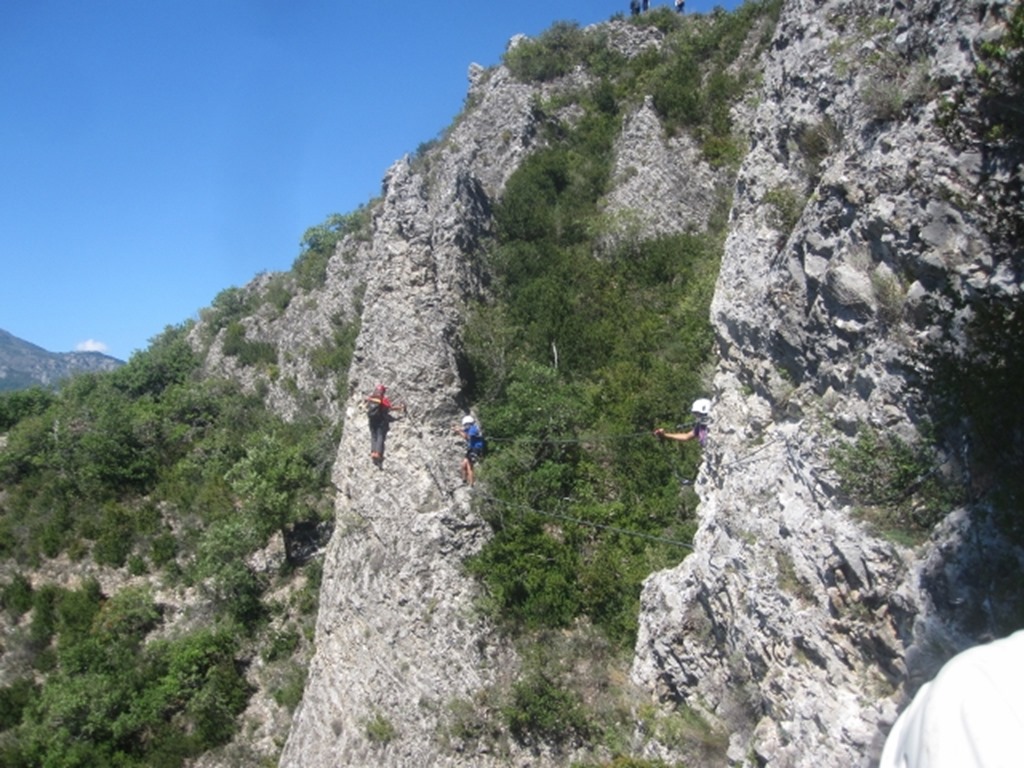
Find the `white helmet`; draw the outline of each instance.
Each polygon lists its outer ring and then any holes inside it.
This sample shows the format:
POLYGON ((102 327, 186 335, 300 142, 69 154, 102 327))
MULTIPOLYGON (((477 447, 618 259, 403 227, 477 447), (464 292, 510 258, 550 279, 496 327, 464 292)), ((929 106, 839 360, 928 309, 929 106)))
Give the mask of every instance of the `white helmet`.
POLYGON ((694 400, 691 410, 692 413, 706 416, 710 413, 711 405, 711 400, 704 398, 694 400))
POLYGON ((462 420, 462 424, 465 426, 474 423, 475 420, 473 416, 469 415, 465 415, 462 420))

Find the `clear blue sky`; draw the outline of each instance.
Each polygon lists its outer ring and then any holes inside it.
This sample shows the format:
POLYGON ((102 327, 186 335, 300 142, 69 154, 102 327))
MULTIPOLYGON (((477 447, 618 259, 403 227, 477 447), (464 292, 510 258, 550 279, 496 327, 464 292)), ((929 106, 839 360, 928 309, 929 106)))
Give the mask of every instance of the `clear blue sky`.
MULTIPOLYGON (((192 318, 224 288, 244 285, 259 272, 289 269, 304 231, 334 213, 346 213, 380 194, 384 172, 396 160, 437 136, 460 111, 467 89, 469 64, 496 65, 513 34, 537 35, 559 19, 589 24, 628 10, 628 0, 506 0, 502 2, 356 2, 344 0, 6 0, 0 10, 0 328, 54 353, 93 348, 125 360, 168 326, 192 318)), ((735 7, 739 0, 687 0, 688 13, 735 7)))

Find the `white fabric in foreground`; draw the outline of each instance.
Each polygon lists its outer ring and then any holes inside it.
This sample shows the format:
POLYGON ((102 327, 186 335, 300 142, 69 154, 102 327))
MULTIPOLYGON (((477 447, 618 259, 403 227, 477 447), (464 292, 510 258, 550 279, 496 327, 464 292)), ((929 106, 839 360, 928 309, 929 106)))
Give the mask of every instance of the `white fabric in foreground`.
POLYGON ((1006 638, 968 649, 948 661, 935 678, 920 689, 907 709, 899 716, 886 741, 878 768, 1019 768, 1024 765, 1024 629, 1006 638))

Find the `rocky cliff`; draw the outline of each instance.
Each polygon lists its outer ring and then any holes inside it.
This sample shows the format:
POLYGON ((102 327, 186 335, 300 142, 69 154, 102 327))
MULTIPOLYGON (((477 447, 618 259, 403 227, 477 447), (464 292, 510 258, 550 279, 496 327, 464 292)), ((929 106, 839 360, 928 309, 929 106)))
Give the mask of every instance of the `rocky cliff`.
MULTIPOLYGON (((615 147, 614 182, 605 204, 631 237, 704 227, 723 197, 732 199, 729 233, 712 309, 719 359, 714 379, 712 435, 696 486, 702 502, 694 553, 675 569, 651 575, 645 586, 631 683, 654 701, 697 708, 730 737, 729 760, 736 765, 843 766, 871 764, 906 694, 952 653, 996 630, 996 618, 968 611, 992 585, 964 577, 980 557, 1018 558, 971 507, 950 507, 930 540, 912 548, 877 535, 841 491, 832 449, 850 442, 864 425, 914 441, 926 423, 919 353, 954 307, 971 296, 1019 294, 1018 257, 999 233, 997 210, 1019 205, 1020 166, 978 139, 951 139, 949 104, 978 98, 974 77, 980 41, 1000 35, 1007 5, 959 0, 896 4, 843 0, 789 0, 760 67, 764 77, 733 114, 750 148, 737 175, 708 166, 690 136, 667 136, 649 99, 629 110, 615 147)), ((444 728, 452 707, 516 672, 516 654, 473 607, 478 589, 460 566, 489 536, 457 474, 462 445, 449 429, 467 409, 461 342, 465 304, 487 286, 480 258, 504 183, 540 141, 535 106, 542 98, 573 119, 570 95, 589 78, 583 69, 550 83, 525 85, 502 68, 471 68, 467 107, 436 146, 389 169, 367 240, 345 239, 329 264, 326 284, 278 314, 246 318, 246 333, 287 349, 278 379, 262 382, 269 402, 286 414, 306 398, 344 425, 335 465, 336 529, 326 552, 314 661, 281 760, 281 766, 561 765, 570 758, 509 746, 503 754, 469 751, 444 728), (352 363, 333 401, 330 381, 312 374, 306 358, 339 319, 360 322, 352 363), (383 466, 371 464, 363 397, 378 382, 409 409, 392 424, 383 466)), ((659 30, 614 20, 601 27, 613 46, 631 56, 662 42, 659 30)), ((217 343, 207 365, 245 376, 217 343)), ((649 756, 677 760, 671 748, 651 744, 649 756)))
POLYGON ((1020 294, 1019 247, 1000 238, 995 199, 1020 186, 1020 164, 981 143, 952 142, 942 105, 956 101, 978 67, 979 43, 1000 33, 1002 4, 947 2, 900 4, 787 1, 770 54, 765 57, 759 104, 750 112, 750 149, 736 183, 730 231, 712 309, 720 356, 715 385, 714 436, 697 485, 702 502, 696 552, 677 569, 652 576, 646 584, 633 678, 666 699, 696 701, 730 724, 732 760, 774 766, 871 765, 904 697, 954 652, 997 630, 994 615, 967 617, 987 602, 986 558, 999 559, 1017 571, 1020 554, 987 530, 982 509, 954 509, 927 543, 912 549, 871 534, 839 489, 830 450, 864 425, 915 440, 926 412, 920 354, 924 341, 938 336, 947 301, 962 307, 971 296, 1012 297, 1020 294), (797 203, 788 222, 778 216, 782 192, 797 203))
MULTIPOLYGON (((438 148, 415 160, 402 159, 389 170, 374 220, 361 329, 349 378, 344 430, 334 474, 339 493, 337 528, 327 555, 314 658, 307 688, 281 760, 281 766, 354 765, 561 765, 565 759, 506 743, 499 754, 467 749, 448 729, 452 706, 472 702, 490 685, 513 678, 518 664, 514 654, 473 607, 479 587, 462 572, 461 561, 480 548, 490 528, 470 510, 470 495, 457 474, 463 445, 450 429, 469 408, 462 395, 460 334, 463 304, 481 291, 478 257, 489 229, 491 205, 522 158, 539 144, 535 102, 578 91, 588 80, 583 71, 546 86, 519 84, 503 66, 487 72, 473 66, 467 107, 438 148), (382 468, 370 463, 364 396, 378 381, 387 384, 392 397, 410 409, 393 423, 382 468)), ((649 102, 628 117, 616 150, 616 173, 625 180, 609 201, 609 211, 629 217, 631 228, 648 233, 703 227, 721 198, 720 173, 707 166, 689 137, 664 138, 649 102), (690 184, 695 173, 703 183, 690 184)), ((632 55, 661 40, 657 31, 618 23, 611 26, 613 40, 632 55)), ((568 100, 561 118, 573 120, 573 106, 568 100)))
MULTIPOLYGON (((490 204, 533 140, 530 100, 535 91, 512 81, 507 72, 474 70, 470 98, 477 103, 458 120, 441 148, 418 160, 402 159, 389 170, 373 224, 360 333, 348 379, 345 422, 334 478, 338 490, 337 525, 326 559, 314 658, 307 688, 281 760, 282 766, 463 764, 464 758, 442 759, 436 739, 439 721, 453 700, 468 699, 510 668, 505 647, 473 609, 474 586, 461 570, 461 561, 480 546, 488 527, 470 512, 468 494, 457 477, 462 445, 450 430, 468 408, 462 397, 459 332, 464 301, 480 289, 476 259, 489 223, 490 204), (377 382, 387 384, 390 397, 408 408, 391 425, 382 466, 372 464, 364 398, 377 382)), ((485 755, 470 759, 474 765, 488 765, 485 755)))

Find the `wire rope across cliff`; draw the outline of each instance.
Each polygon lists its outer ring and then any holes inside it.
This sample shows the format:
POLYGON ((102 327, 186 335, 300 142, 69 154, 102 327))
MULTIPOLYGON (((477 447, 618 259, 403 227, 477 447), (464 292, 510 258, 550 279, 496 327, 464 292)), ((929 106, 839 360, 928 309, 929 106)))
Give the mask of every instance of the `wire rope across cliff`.
POLYGON ((495 437, 488 434, 487 438, 488 442, 531 444, 556 444, 560 445, 575 444, 582 444, 637 439, 643 437, 651 437, 653 433, 648 431, 634 433, 599 435, 571 438, 534 438, 512 437, 495 437))
POLYGON ((521 513, 530 513, 549 518, 573 523, 582 526, 602 530, 619 534, 680 547, 693 552, 694 547, 692 543, 666 537, 649 534, 634 530, 606 524, 599 523, 560 513, 541 510, 525 505, 507 501, 481 490, 476 490, 473 494, 477 497, 521 513))
MULTIPOLYGON (((558 512, 550 512, 526 505, 507 501, 477 488, 474 492, 474 497, 523 514, 528 513, 607 531, 626 536, 681 548, 692 552, 694 548, 692 543, 666 537, 651 535, 639 530, 596 522, 558 512)), ((652 436, 650 431, 621 434, 591 435, 584 437, 562 438, 543 438, 529 439, 513 437, 487 437, 488 441, 505 442, 569 444, 633 439, 652 436)), ((719 466, 719 469, 725 469, 756 460, 767 447, 779 442, 784 442, 783 438, 776 437, 735 459, 719 466)), ((692 480, 679 478, 681 484, 687 485, 692 484, 692 480)))

